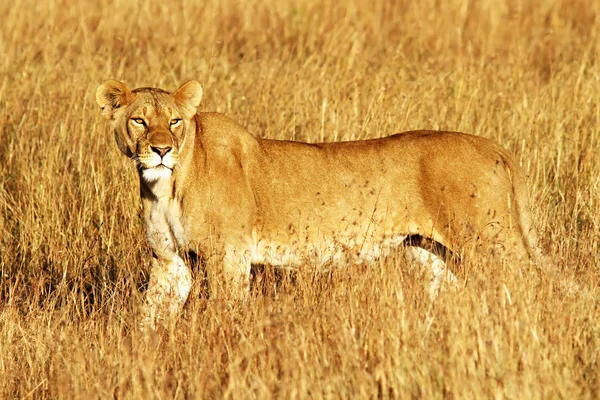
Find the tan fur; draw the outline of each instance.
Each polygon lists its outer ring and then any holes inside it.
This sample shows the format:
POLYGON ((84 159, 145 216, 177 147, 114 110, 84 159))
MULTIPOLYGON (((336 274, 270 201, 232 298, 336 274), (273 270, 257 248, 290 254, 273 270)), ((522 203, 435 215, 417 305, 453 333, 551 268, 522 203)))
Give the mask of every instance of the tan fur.
POLYGON ((531 229, 525 182, 521 169, 507 152, 492 141, 463 133, 424 131, 407 132, 379 139, 351 142, 310 144, 256 138, 223 114, 195 112, 202 96, 201 86, 195 81, 188 82, 173 94, 157 89, 130 90, 119 81, 107 81, 97 89, 97 101, 111 124, 121 151, 137 161, 148 239, 155 255, 148 297, 148 318, 150 323, 176 314, 186 300, 192 276, 179 255, 191 249, 217 266, 231 297, 242 297, 247 293, 251 263, 292 264, 315 263, 322 264, 364 262, 382 256, 412 235, 430 238, 459 254, 468 254, 473 250, 515 255, 524 259, 536 257, 536 239, 531 229), (154 167, 162 161, 159 153, 171 148, 162 160, 166 166, 154 167))

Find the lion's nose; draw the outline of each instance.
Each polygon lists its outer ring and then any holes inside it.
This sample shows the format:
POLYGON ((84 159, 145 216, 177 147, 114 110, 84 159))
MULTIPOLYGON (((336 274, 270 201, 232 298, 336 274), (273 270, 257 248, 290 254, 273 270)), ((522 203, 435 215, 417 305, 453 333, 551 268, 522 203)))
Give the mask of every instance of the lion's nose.
POLYGON ((151 146, 152 151, 153 151, 158 154, 161 158, 165 156, 170 150, 171 152, 172 147, 169 146, 165 147, 155 147, 151 146))

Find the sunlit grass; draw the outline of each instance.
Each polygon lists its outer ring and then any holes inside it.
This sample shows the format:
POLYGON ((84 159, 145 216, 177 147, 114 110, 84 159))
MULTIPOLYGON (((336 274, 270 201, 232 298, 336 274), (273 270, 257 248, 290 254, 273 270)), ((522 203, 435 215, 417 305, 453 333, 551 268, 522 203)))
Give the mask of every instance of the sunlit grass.
POLYGON ((599 398, 600 327, 598 258, 600 169, 598 154, 600 135, 599 8, 595 2, 559 0, 515 1, 357 1, 349 5, 333 1, 231 1, 163 3, 149 1, 75 2, 18 0, 0 3, 0 181, 0 397, 103 398, 269 397, 292 398, 418 397, 423 398, 599 398), (224 112, 260 137, 312 141, 372 138, 411 129, 444 129, 465 131, 496 140, 515 154, 529 177, 535 222, 552 265, 529 269, 472 259, 459 268, 460 290, 445 292, 431 305, 424 289, 423 272, 407 266, 396 255, 374 266, 318 274, 308 268, 278 281, 269 267, 246 305, 229 309, 217 299, 207 297, 200 278, 179 322, 161 338, 146 337, 136 328, 151 255, 144 238, 136 176, 132 163, 120 154, 94 102, 95 87, 108 77, 123 80, 131 87, 159 86, 172 91, 187 79, 198 79, 204 87, 203 110, 224 112), (580 291, 568 291, 574 281, 580 291))

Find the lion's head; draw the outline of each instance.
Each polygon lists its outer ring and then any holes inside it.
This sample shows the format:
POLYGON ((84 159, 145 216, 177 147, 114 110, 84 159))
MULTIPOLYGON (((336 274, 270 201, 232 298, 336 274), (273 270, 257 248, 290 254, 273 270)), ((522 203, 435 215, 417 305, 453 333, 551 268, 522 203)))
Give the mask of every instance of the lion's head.
POLYGON ((102 113, 111 123, 119 149, 127 156, 135 160, 143 178, 149 182, 170 176, 178 164, 181 152, 185 145, 187 132, 202 98, 202 87, 197 81, 193 80, 186 83, 173 93, 154 88, 139 88, 132 91, 124 84, 115 80, 108 80, 99 86, 96 93, 96 101, 102 108, 102 113))

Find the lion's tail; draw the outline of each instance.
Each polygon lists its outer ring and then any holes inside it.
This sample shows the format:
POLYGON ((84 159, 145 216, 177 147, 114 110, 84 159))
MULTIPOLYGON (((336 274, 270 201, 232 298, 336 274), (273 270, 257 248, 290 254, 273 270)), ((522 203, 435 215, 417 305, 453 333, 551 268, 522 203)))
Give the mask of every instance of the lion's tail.
POLYGON ((517 219, 513 223, 513 228, 519 230, 521 234, 522 245, 527 253, 531 261, 539 267, 546 263, 546 257, 539 244, 537 233, 535 228, 532 223, 531 210, 529 198, 526 188, 526 180, 524 174, 520 168, 513 166, 512 158, 506 153, 502 151, 501 155, 503 162, 511 183, 511 192, 512 198, 509 203, 514 209, 513 216, 517 219))

